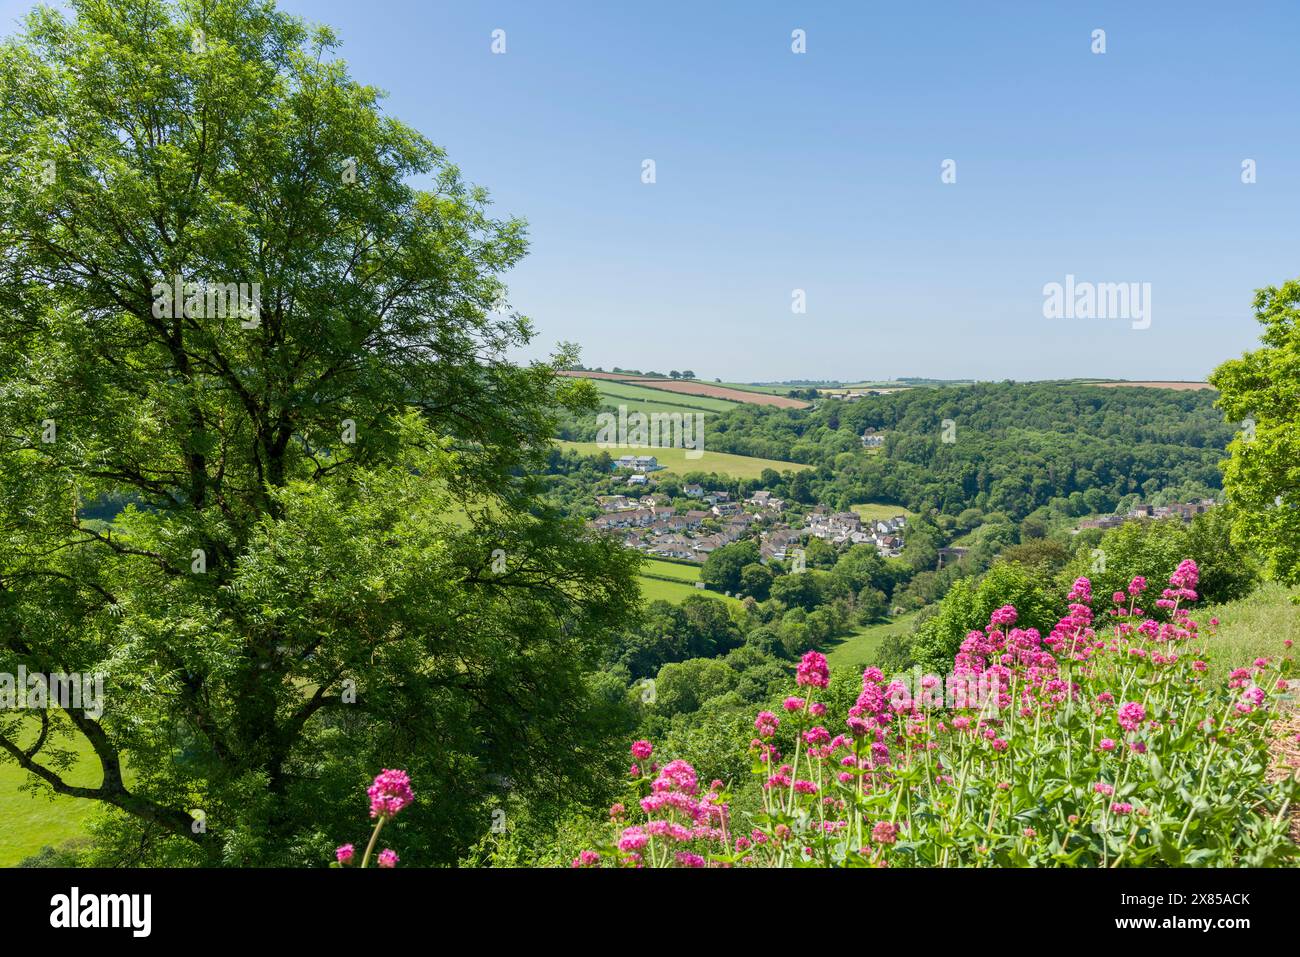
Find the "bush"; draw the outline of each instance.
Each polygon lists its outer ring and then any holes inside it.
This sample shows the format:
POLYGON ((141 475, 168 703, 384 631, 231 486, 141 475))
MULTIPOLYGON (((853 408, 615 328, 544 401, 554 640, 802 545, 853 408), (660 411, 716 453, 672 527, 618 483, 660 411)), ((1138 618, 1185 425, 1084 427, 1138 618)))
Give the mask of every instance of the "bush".
POLYGON ((1096 550, 1080 548, 1067 570, 1066 581, 1085 574, 1089 577, 1097 594, 1107 596, 1122 590, 1135 575, 1158 581, 1182 556, 1194 560, 1200 570, 1199 594, 1206 602, 1228 602, 1244 597, 1258 584, 1259 577, 1251 556, 1233 544, 1230 534, 1233 520, 1229 506, 1216 506, 1188 523, 1172 519, 1131 521, 1104 534, 1096 550))

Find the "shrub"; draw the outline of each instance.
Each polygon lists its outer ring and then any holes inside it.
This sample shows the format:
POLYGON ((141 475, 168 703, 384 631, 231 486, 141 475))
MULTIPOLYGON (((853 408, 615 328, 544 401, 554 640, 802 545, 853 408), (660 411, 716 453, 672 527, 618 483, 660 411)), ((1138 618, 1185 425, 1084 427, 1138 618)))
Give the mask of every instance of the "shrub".
POLYGON ((838 735, 827 700, 838 710, 846 700, 821 654, 808 651, 799 665, 796 690, 780 711, 759 713, 749 749, 752 772, 763 781, 761 807, 733 821, 729 790, 719 779, 702 788, 694 768, 681 758, 658 765, 649 741, 634 744, 629 800, 612 808, 613 839, 573 860, 574 866, 1271 866, 1295 859, 1286 812, 1300 794, 1295 776, 1269 781, 1269 746, 1275 703, 1293 663, 1289 655, 1257 659, 1233 670, 1226 681, 1207 680, 1206 640, 1214 626, 1203 630, 1183 606, 1196 598, 1197 565, 1184 559, 1148 614, 1146 582, 1136 578, 1117 594, 1095 600, 1086 577, 1073 583, 1067 611, 1045 637, 1035 628, 1018 627, 1018 611, 1010 605, 993 610, 986 626, 965 636, 946 681, 931 674, 909 685, 868 667, 838 735))

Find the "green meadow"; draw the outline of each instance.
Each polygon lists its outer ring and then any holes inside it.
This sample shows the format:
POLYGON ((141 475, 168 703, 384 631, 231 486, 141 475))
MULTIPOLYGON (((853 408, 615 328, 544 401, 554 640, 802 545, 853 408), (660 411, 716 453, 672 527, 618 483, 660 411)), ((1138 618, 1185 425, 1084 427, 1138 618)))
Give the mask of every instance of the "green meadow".
POLYGON ((873 521, 893 518, 900 515, 905 516, 909 520, 915 518, 917 514, 902 506, 883 503, 863 503, 849 506, 851 510, 856 513, 865 521, 873 521))
POLYGON ((876 651, 884 637, 894 634, 906 635, 911 633, 919 611, 902 615, 888 621, 859 626, 849 635, 828 643, 825 652, 831 668, 862 668, 874 663, 876 651))
POLYGON ((755 479, 760 477, 763 470, 770 468, 779 472, 804 470, 811 466, 790 462, 711 451, 706 448, 698 458, 686 458, 689 450, 676 448, 602 449, 594 442, 575 442, 559 440, 558 445, 584 455, 595 456, 606 452, 613 460, 624 454, 645 454, 654 455, 665 469, 651 476, 669 472, 680 476, 694 472, 715 473, 741 479, 755 479))
MULTIPOLYGON (((45 787, 35 792, 26 787, 32 783, 33 777, 8 759, 0 762, 0 867, 11 867, 47 846, 55 846, 84 834, 87 823, 101 805, 89 800, 57 795, 45 787)), ((59 744, 76 755, 74 763, 63 775, 70 784, 91 787, 99 785, 102 777, 89 742, 79 735, 59 744)))
POLYGON ((592 380, 605 403, 612 406, 627 405, 630 413, 639 411, 647 414, 654 411, 667 412, 699 412, 703 413, 726 412, 736 408, 739 403, 713 397, 688 395, 632 384, 615 382, 607 380, 592 380))

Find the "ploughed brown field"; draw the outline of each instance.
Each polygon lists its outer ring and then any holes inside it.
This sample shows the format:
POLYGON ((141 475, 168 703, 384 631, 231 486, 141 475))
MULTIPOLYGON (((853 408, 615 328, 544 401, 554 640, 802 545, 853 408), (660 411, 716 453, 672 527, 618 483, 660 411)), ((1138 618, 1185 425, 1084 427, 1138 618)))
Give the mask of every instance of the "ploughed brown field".
POLYGON ((607 380, 632 384, 642 387, 682 394, 711 397, 745 403, 784 408, 808 408, 810 403, 789 397, 742 390, 688 380, 677 380, 643 376, 596 372, 574 371, 564 371, 564 375, 583 378, 607 380))
POLYGON ((1123 382, 1104 382, 1095 384, 1104 387, 1138 387, 1161 388, 1182 391, 1188 391, 1210 389, 1214 387, 1206 382, 1166 381, 1125 381, 1123 382))

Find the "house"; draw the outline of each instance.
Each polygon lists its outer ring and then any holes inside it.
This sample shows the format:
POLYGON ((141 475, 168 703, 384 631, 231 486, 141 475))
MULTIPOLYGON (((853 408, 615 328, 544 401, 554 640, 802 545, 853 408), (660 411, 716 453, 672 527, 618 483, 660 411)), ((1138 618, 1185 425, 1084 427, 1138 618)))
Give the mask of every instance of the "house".
POLYGON ((592 526, 598 529, 645 527, 651 525, 656 517, 653 509, 639 508, 614 512, 604 513, 592 521, 592 526))
POLYGON ((624 455, 615 460, 615 468, 631 470, 640 473, 655 471, 661 468, 655 456, 639 455, 624 455))
POLYGON ((685 496, 693 498, 701 498, 704 494, 704 490, 702 486, 698 484, 691 483, 684 486, 682 490, 685 496))
POLYGON ((667 536, 653 543, 649 550, 649 554, 662 558, 691 559, 696 557, 692 542, 678 536, 667 536))
POLYGON ((648 484, 648 477, 644 474, 633 474, 627 478, 627 484, 640 486, 648 484))
POLYGON ((874 429, 867 429, 863 434, 861 438, 862 444, 864 448, 879 448, 883 446, 885 441, 885 436, 874 429))
POLYGON ((719 536, 710 536, 696 540, 693 546, 693 550, 699 557, 704 557, 723 545, 724 543, 719 536))
POLYGON ((711 491, 704 495, 704 501, 712 505, 721 502, 728 502, 730 499, 729 493, 725 491, 711 491))
POLYGON ((802 536, 799 531, 786 528, 782 528, 764 534, 760 539, 760 560, 765 563, 772 560, 784 561, 801 540, 802 536))
POLYGON ((766 508, 771 498, 771 492, 766 490, 761 490, 756 492, 746 500, 746 503, 755 505, 766 508))
POLYGON ((714 515, 720 516, 736 514, 741 511, 741 506, 737 503, 722 501, 713 505, 711 510, 714 515))
POLYGON ((711 516, 710 511, 692 509, 686 512, 685 517, 690 528, 698 527, 703 521, 711 516))
POLYGON ((624 495, 612 495, 608 496, 596 496, 596 503, 606 512, 630 509, 638 507, 636 502, 624 495))

